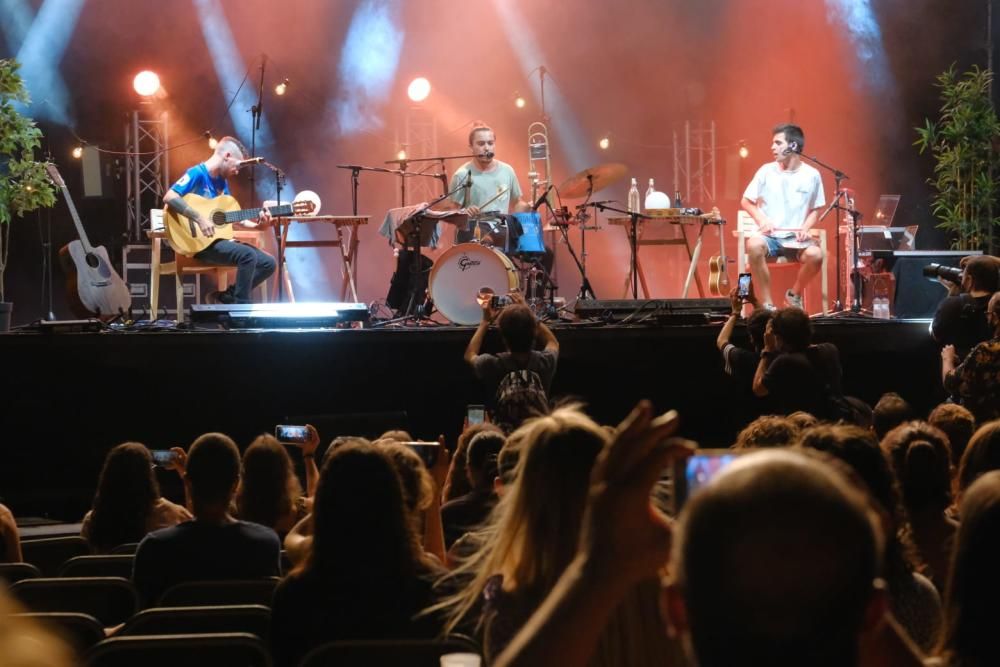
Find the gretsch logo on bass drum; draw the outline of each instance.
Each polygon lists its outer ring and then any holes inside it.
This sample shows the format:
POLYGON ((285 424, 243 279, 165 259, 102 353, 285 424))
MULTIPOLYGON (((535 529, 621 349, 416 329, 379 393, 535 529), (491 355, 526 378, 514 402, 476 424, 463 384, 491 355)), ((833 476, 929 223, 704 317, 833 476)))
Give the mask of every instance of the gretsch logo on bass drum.
POLYGON ((465 254, 463 254, 459 259, 458 264, 460 268, 463 272, 472 267, 480 265, 481 261, 472 259, 465 254))

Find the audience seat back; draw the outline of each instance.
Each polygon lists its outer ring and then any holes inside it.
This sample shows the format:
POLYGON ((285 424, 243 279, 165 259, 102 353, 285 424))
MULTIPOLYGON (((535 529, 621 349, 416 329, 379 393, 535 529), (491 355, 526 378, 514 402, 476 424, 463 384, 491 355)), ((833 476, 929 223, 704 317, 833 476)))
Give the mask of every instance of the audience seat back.
POLYGON ((29 540, 23 540, 21 544, 24 562, 30 563, 36 566, 45 577, 53 577, 57 575, 61 566, 70 559, 76 556, 90 554, 90 548, 87 542, 79 535, 29 540))
POLYGON ((59 571, 58 576, 63 577, 101 577, 110 576, 130 579, 132 575, 132 569, 134 557, 130 555, 84 555, 71 558, 63 564, 59 571))
POLYGON ((211 634, 195 634, 113 637, 100 642, 90 651, 86 664, 90 667, 174 667, 179 665, 186 667, 270 667, 271 661, 263 641, 248 633, 215 633, 211 634))
POLYGON ((210 606, 215 605, 242 605, 257 604, 270 607, 275 587, 279 581, 279 577, 269 577, 265 578, 245 580, 201 581, 185 582, 172 587, 163 594, 158 602, 159 607, 210 606))
POLYGON ((129 580, 118 577, 73 577, 69 578, 41 578, 21 580, 10 588, 11 594, 33 612, 75 612, 88 614, 95 617, 103 626, 112 626, 122 623, 135 614, 139 606, 137 592, 129 580))
POLYGON ((128 620, 116 636, 221 633, 246 633, 267 640, 270 621, 270 610, 267 606, 253 604, 251 605, 234 605, 150 608, 140 612, 128 620))
POLYGON ((29 563, 21 562, 13 563, 0 563, 0 579, 11 585, 21 580, 41 577, 42 573, 37 567, 29 563))
POLYGON ((72 612, 32 612, 15 615, 21 617, 30 618, 60 637, 75 650, 78 657, 83 657, 95 645, 106 637, 104 626, 94 617, 88 614, 72 612))
POLYGON ((452 635, 442 640, 386 640, 364 641, 338 641, 322 645, 309 652, 300 664, 300 667, 367 667, 371 665, 377 665, 389 667, 440 667, 440 656, 451 653, 474 653, 482 655, 482 651, 476 642, 469 638, 461 635, 452 635))

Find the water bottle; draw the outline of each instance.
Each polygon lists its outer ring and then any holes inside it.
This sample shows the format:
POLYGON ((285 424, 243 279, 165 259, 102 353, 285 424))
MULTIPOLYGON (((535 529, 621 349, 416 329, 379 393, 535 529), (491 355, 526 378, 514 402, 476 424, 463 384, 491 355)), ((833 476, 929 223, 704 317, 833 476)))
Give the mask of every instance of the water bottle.
POLYGON ((680 192, 679 190, 675 191, 674 206, 676 208, 683 208, 683 205, 680 192))
POLYGON ((873 286, 873 316, 878 319, 890 319, 890 313, 888 292, 883 279, 877 278, 873 286))
POLYGON ((648 187, 646 193, 646 201, 648 201, 650 196, 655 192, 654 179, 650 177, 648 187))
POLYGON ((633 177, 631 180, 631 186, 628 195, 628 213, 641 213, 640 195, 637 184, 637 179, 633 177))

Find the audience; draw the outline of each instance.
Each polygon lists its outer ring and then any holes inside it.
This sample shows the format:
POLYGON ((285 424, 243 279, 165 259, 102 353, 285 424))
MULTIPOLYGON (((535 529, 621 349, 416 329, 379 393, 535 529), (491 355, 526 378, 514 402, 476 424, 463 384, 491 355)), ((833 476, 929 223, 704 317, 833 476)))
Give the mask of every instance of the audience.
POLYGON ((788 417, 773 415, 761 416, 752 422, 739 433, 733 448, 738 449, 769 447, 780 447, 792 445, 798 438, 800 429, 794 421, 788 417))
POLYGON ((797 426, 800 432, 818 424, 820 422, 816 417, 809 413, 804 411, 797 411, 788 415, 788 419, 797 426))
POLYGON ((432 638, 440 632, 441 623, 432 615, 415 616, 435 601, 431 581, 438 573, 437 567, 426 557, 405 502, 404 493, 397 469, 383 449, 372 445, 346 444, 331 452, 322 469, 314 506, 314 535, 307 559, 280 583, 273 597, 270 640, 275 666, 297 666, 304 655, 317 645, 336 640, 397 638, 432 638))
POLYGON ((441 517, 444 529, 445 544, 448 549, 465 533, 475 529, 486 520, 497 500, 494 484, 498 474, 497 458, 506 438, 501 433, 486 431, 475 436, 469 444, 466 472, 471 485, 471 491, 465 495, 445 503, 441 508, 441 517))
POLYGON ((191 513, 185 508, 161 497, 150 452, 140 443, 128 442, 117 446, 108 452, 100 474, 92 508, 84 516, 81 527, 81 535, 88 543, 94 553, 109 553, 120 544, 140 542, 149 532, 175 525, 191 519, 191 513))
POLYGON ((960 462, 957 477, 957 492, 960 497, 981 475, 993 470, 1000 470, 1000 420, 985 423, 975 432, 968 444, 960 462))
POLYGON ((440 497, 440 488, 444 473, 448 469, 447 452, 441 445, 430 471, 420 456, 407 446, 398 441, 390 440, 380 440, 373 443, 387 454, 394 465, 401 481, 405 505, 413 528, 422 538, 424 551, 441 563, 445 562, 446 552, 444 530, 442 524, 440 497))
MULTIPOLYGON (((306 504, 301 485, 286 447, 269 434, 262 434, 243 453, 240 484, 236 496, 237 515, 240 519, 272 528, 281 537, 287 534, 291 529, 307 512, 306 504)), ((303 454, 307 467, 315 467, 314 458, 318 437, 304 443, 303 454)))
POLYGON ((240 478, 240 458, 238 449, 230 438, 220 433, 207 433, 195 440, 181 466, 184 472, 184 482, 194 520, 150 533, 141 542, 135 555, 133 581, 145 606, 153 604, 172 586, 187 581, 249 579, 279 575, 280 542, 272 529, 253 523, 234 519, 230 512, 240 478))
POLYGON ((753 392, 759 397, 772 396, 779 413, 786 414, 801 410, 822 418, 834 420, 847 417, 850 410, 843 401, 839 355, 836 347, 829 343, 811 344, 812 328, 808 315, 800 309, 789 307, 776 311, 765 329, 764 348, 753 381, 753 392))
POLYGON ((996 381, 1000 373, 1000 291, 990 298, 987 313, 987 320, 990 326, 991 338, 978 344, 963 359, 953 345, 946 345, 942 350, 942 378, 945 389, 954 396, 973 413, 978 423, 1000 418, 1000 382, 996 381))
POLYGON ((514 303, 503 308, 498 315, 493 308, 489 296, 481 294, 479 300, 482 310, 482 319, 465 352, 465 359, 485 388, 493 421, 507 433, 514 431, 526 418, 549 412, 549 394, 557 363, 559 344, 551 330, 536 318, 520 293, 513 292, 510 296, 514 303), (480 353, 487 330, 495 318, 506 350, 498 355, 480 353), (541 351, 533 349, 538 338, 544 347, 541 351))
POLYGON ((13 514, 7 506, 0 504, 0 563, 5 562, 18 562, 22 561, 22 553, 18 528, 13 514))
POLYGON ((873 502, 873 508, 882 519, 882 527, 886 542, 882 572, 888 586, 890 608, 902 627, 918 646, 925 651, 931 649, 936 643, 941 622, 941 602, 939 594, 930 580, 918 572, 916 550, 911 540, 911 528, 901 506, 896 480, 886 457, 871 431, 852 425, 820 425, 804 432, 799 443, 802 447, 824 452, 847 464, 864 483, 873 502))
POLYGON ((900 485, 904 506, 913 531, 913 538, 921 560, 927 564, 927 574, 941 590, 946 579, 956 525, 946 512, 952 503, 951 460, 946 434, 924 422, 910 421, 890 431, 882 441, 881 446, 888 457, 900 485))
POLYGON ((883 394, 873 409, 872 427, 876 437, 880 442, 889 431, 897 426, 915 418, 912 408, 900 395, 894 392, 888 392, 883 394))
POLYGON ((975 418, 968 409, 960 405, 952 403, 942 403, 933 409, 928 418, 928 422, 946 434, 949 441, 952 465, 956 471, 969 441, 975 431, 976 425, 975 418))
POLYGON ((471 484, 466 473, 468 445, 477 434, 484 431, 491 431, 503 434, 501 428, 489 422, 467 425, 458 438, 455 450, 451 459, 451 464, 448 470, 442 493, 442 502, 446 502, 465 495, 471 491, 471 484))
POLYGON ((1000 471, 992 471, 983 475, 972 484, 962 498, 961 509, 962 522, 957 535, 951 572, 948 581, 945 599, 945 628, 939 651, 940 662, 936 663, 945 667, 984 667, 990 665, 1000 665, 1000 646, 996 634, 996 604, 1000 596, 1000 569, 996 566, 1000 560, 1000 471))
POLYGON ((613 442, 606 448, 593 475, 588 506, 576 555, 557 585, 495 665, 585 665, 596 655, 597 641, 613 609, 633 583, 659 573, 672 550, 670 569, 672 580, 664 595, 671 632, 682 640, 692 660, 702 667, 809 665, 839 667, 858 665, 859 641, 879 624, 885 604, 878 581, 883 540, 879 523, 863 493, 828 464, 799 450, 771 449, 741 456, 691 499, 674 527, 650 502, 650 491, 668 461, 691 450, 665 439, 671 431, 653 419, 649 405, 643 402, 626 420, 613 442))
POLYGON ((938 305, 931 328, 934 339, 942 345, 955 347, 960 357, 965 357, 973 347, 992 336, 994 327, 988 320, 988 303, 991 297, 1000 287, 1000 278, 994 258, 988 256, 969 257, 964 262, 961 285, 947 280, 949 295, 938 305))
POLYGON ((735 287, 730 293, 731 313, 717 337, 716 345, 723 357, 725 372, 734 378, 741 388, 751 389, 753 379, 764 344, 764 335, 767 325, 773 314, 771 310, 759 307, 751 286, 749 301, 755 309, 746 322, 746 328, 750 343, 750 349, 738 347, 731 342, 733 332, 743 310, 744 302, 737 294, 735 287))

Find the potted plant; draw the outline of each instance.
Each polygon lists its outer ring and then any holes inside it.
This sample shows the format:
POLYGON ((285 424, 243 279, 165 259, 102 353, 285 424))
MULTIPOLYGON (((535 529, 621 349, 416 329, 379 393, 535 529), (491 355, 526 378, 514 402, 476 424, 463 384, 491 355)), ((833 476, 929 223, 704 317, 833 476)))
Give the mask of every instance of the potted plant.
POLYGON ((18 71, 18 63, 12 59, 0 59, 0 331, 9 330, 12 305, 6 301, 4 278, 9 254, 10 226, 12 219, 41 207, 49 207, 55 204, 55 193, 46 173, 44 163, 34 160, 34 152, 40 145, 41 132, 32 120, 19 112, 15 105, 29 103, 29 96, 18 71))
POLYGON ((994 227, 1000 220, 996 216, 1000 174, 1000 162, 996 148, 1000 143, 1000 121, 991 103, 990 90, 993 76, 992 71, 975 66, 963 73, 956 72, 954 65, 936 78, 936 87, 940 88, 941 112, 937 123, 926 119, 924 127, 915 128, 919 137, 914 143, 922 154, 929 149, 935 160, 934 176, 927 180, 936 193, 932 200, 932 210, 940 221, 937 227, 953 234, 952 248, 962 250, 986 250, 993 255, 994 243, 994 227))

